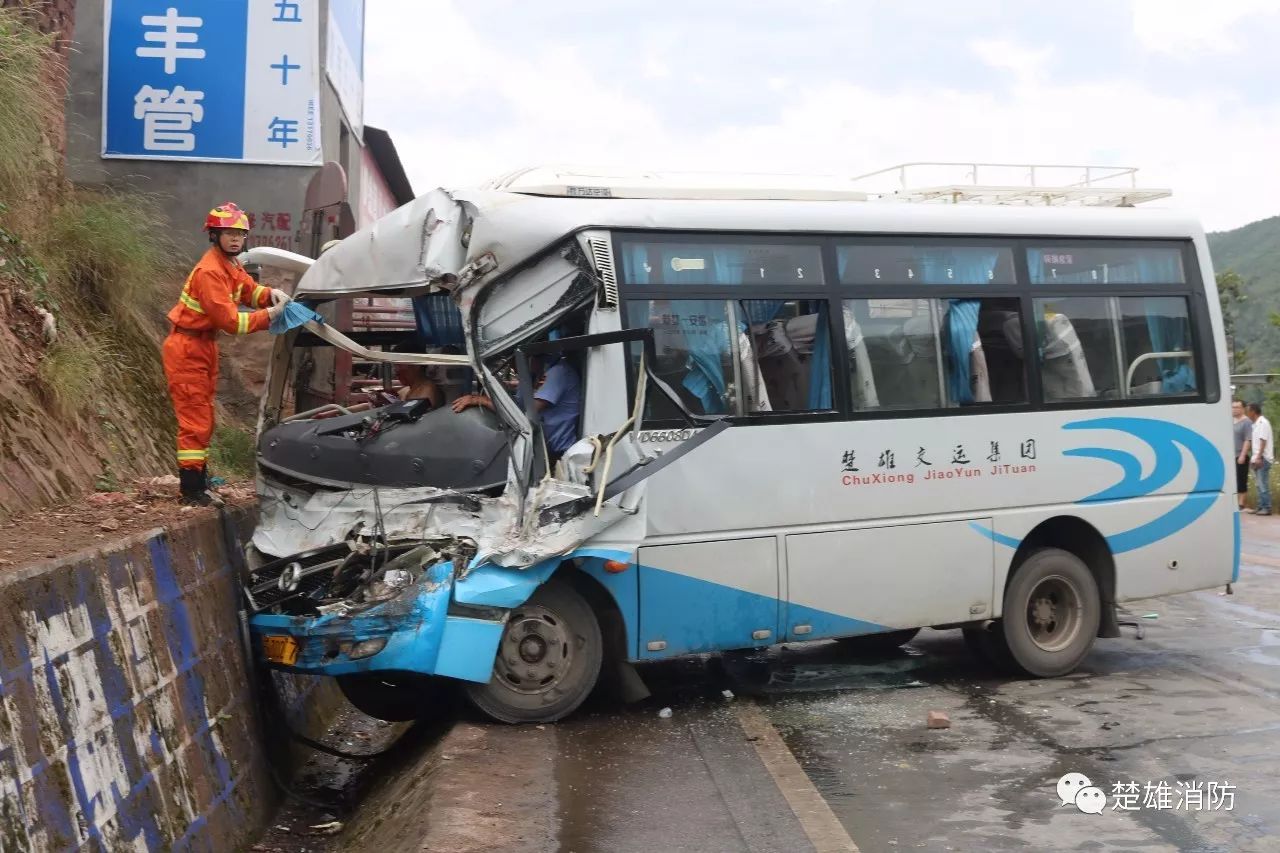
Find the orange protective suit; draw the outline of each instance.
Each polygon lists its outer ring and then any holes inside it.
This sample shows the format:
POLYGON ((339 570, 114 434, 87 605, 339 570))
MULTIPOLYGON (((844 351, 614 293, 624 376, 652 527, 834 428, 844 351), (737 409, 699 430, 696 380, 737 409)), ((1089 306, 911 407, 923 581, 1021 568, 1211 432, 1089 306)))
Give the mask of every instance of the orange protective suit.
POLYGON ((162 348, 163 364, 178 423, 177 460, 180 469, 201 470, 205 468, 214 425, 213 403, 218 375, 218 351, 216 336, 219 330, 232 334, 246 334, 266 329, 270 323, 266 307, 271 302, 271 289, 256 283, 241 266, 213 245, 199 261, 186 281, 178 302, 167 316, 173 327, 162 348), (257 309, 250 312, 239 312, 238 304, 257 309))

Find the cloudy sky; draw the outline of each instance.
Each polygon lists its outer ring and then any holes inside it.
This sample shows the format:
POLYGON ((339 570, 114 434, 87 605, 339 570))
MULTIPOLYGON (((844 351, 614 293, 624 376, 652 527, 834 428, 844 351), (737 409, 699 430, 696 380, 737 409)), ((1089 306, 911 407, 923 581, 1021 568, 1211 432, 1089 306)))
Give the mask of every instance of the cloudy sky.
POLYGON ((1177 205, 1193 209, 1215 231, 1280 213, 1280 4, 1272 0, 883 0, 809 0, 803 3, 706 0, 371 0, 367 5, 365 120, 391 132, 416 190, 471 185, 523 166, 555 162, 627 169, 702 169, 855 175, 909 160, 1121 164, 1141 167, 1142 184, 1173 188, 1177 205))

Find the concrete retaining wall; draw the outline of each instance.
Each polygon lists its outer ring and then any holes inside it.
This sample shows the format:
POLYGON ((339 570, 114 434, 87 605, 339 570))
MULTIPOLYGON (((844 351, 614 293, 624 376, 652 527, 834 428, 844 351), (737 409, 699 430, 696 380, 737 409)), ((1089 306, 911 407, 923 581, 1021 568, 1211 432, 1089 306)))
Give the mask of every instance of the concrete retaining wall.
MULTIPOLYGON (((251 522, 250 511, 238 510, 220 516, 205 511, 166 532, 157 531, 120 542, 113 550, 87 553, 0 577, 0 777, 0 850, 232 850, 256 833, 278 803, 270 780, 244 662, 237 615, 239 542, 251 522)), ((292 679, 283 693, 298 719, 323 720, 339 699, 331 681, 292 679)))

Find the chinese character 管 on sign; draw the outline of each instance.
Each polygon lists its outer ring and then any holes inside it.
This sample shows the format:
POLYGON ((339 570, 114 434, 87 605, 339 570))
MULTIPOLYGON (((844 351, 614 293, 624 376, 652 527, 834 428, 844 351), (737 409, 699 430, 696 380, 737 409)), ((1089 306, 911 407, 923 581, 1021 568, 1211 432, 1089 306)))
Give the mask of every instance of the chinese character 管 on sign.
POLYGON ((172 91, 144 85, 135 96, 134 118, 143 121, 143 148, 149 151, 192 151, 195 147, 194 123, 202 121, 204 111, 199 102, 204 96, 204 92, 187 90, 180 86, 175 86, 172 91))

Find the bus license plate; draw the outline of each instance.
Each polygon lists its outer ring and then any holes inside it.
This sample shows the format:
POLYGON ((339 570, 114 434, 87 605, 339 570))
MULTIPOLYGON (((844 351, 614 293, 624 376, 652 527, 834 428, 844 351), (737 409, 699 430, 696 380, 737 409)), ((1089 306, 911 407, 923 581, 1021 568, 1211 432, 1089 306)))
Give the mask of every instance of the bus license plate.
POLYGON ((269 662, 291 665, 295 665, 299 652, 299 644, 292 636, 269 635, 263 637, 263 647, 265 656, 269 662))

